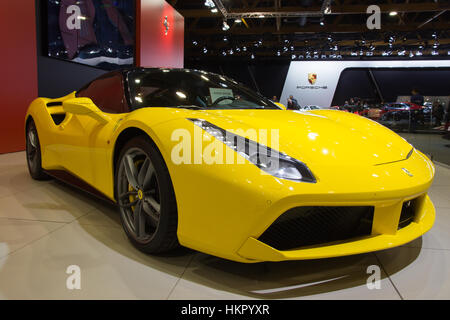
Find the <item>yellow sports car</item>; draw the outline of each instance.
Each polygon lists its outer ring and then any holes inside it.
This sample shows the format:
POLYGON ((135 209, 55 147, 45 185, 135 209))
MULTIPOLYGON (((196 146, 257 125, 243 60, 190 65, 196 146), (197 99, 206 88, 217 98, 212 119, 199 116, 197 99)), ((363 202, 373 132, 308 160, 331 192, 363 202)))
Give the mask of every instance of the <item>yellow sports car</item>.
POLYGON ((44 179, 52 176, 82 188, 117 204, 124 230, 133 244, 140 250, 151 253, 163 252, 181 245, 213 255, 241 262, 275 261, 324 258, 356 254, 399 246, 421 236, 433 226, 436 211, 427 193, 436 172, 431 161, 399 136, 376 122, 349 113, 331 110, 287 111, 237 82, 219 75, 196 70, 136 68, 109 73, 93 81, 78 91, 58 99, 38 98, 29 106, 25 123, 29 172, 34 179, 44 179))

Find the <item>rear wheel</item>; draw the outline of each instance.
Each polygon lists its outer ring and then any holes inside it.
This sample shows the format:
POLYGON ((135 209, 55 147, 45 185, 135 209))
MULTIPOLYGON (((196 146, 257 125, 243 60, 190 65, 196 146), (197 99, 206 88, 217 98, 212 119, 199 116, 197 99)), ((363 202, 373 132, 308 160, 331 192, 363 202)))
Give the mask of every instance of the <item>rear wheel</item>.
POLYGON ((27 126, 26 135, 26 151, 27 161, 29 172, 32 178, 36 180, 45 180, 49 179, 49 177, 42 168, 42 164, 41 151, 39 139, 36 127, 34 121, 30 120, 27 126))
POLYGON ((169 173, 164 161, 156 147, 145 137, 139 136, 129 141, 122 150, 116 165, 115 191, 123 227, 129 239, 139 250, 149 253, 156 253, 168 251, 178 246, 177 233, 177 207, 173 188, 169 173))

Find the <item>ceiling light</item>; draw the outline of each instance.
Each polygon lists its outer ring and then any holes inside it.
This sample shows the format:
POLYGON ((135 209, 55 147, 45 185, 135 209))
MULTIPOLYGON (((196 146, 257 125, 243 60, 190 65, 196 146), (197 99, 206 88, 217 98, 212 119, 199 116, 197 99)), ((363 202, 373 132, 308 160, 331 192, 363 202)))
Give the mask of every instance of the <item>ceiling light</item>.
POLYGON ((396 16, 398 13, 396 11, 392 11, 388 14, 391 16, 396 16))
POLYGON ((216 8, 214 8, 212 9, 211 10, 212 13, 217 13, 218 11, 218 9, 216 8))
POLYGON ((222 30, 225 31, 229 30, 230 28, 230 27, 226 21, 223 21, 223 23, 222 30))
POLYGON ((240 19, 235 19, 235 23, 239 23, 238 24, 242 23, 242 20, 240 19))
POLYGON ((215 7, 215 3, 211 0, 205 0, 205 3, 204 4, 206 7, 213 8, 215 7))

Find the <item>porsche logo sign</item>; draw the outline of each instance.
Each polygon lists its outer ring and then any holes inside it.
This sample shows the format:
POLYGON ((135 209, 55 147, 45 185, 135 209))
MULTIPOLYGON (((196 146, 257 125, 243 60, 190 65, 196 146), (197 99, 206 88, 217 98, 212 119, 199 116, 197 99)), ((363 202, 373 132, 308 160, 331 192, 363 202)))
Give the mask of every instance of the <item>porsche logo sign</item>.
POLYGON ((308 80, 311 85, 314 85, 316 82, 317 78, 317 74, 313 73, 309 73, 308 76, 308 80))

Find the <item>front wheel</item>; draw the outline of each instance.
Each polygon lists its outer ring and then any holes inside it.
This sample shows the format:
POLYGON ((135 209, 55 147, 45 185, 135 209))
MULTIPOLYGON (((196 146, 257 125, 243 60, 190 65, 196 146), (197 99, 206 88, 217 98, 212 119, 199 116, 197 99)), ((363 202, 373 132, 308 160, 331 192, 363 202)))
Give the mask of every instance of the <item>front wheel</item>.
POLYGON ((158 253, 168 251, 178 246, 177 231, 177 208, 175 196, 169 173, 164 161, 157 148, 146 137, 140 136, 129 141, 122 150, 116 165, 115 190, 123 227, 130 241, 140 250, 147 253, 158 253))
POLYGON ((42 163, 40 143, 36 126, 33 120, 29 120, 26 130, 26 153, 27 161, 29 172, 32 178, 36 180, 45 180, 49 179, 49 177, 42 168, 42 163))

